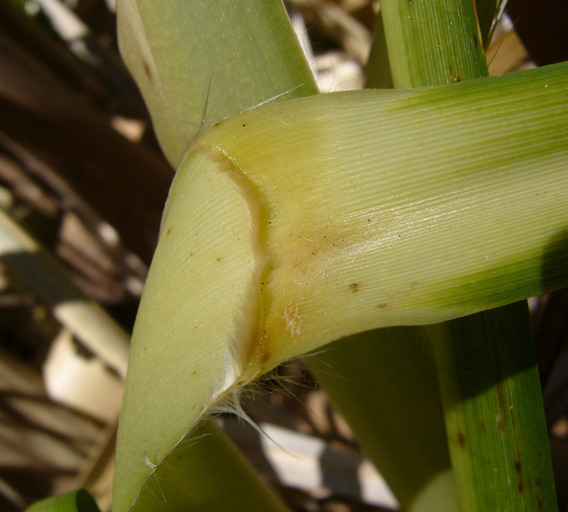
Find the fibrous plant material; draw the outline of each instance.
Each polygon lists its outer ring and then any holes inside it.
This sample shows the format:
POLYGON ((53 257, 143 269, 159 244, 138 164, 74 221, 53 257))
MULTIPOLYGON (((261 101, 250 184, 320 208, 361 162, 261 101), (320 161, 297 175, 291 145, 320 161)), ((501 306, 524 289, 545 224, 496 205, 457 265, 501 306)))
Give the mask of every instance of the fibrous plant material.
POLYGON ((118 452, 116 510, 130 506, 144 481, 209 408, 223 401, 240 387, 285 360, 352 333, 383 326, 434 323, 507 303, 566 284, 564 214, 568 198, 566 158, 568 151, 568 114, 562 105, 568 86, 565 65, 496 79, 485 79, 445 87, 400 91, 364 91, 326 95, 259 107, 220 122, 199 140, 178 171, 165 212, 160 239, 135 329, 122 421, 118 452), (507 87, 507 100, 500 94, 507 87))

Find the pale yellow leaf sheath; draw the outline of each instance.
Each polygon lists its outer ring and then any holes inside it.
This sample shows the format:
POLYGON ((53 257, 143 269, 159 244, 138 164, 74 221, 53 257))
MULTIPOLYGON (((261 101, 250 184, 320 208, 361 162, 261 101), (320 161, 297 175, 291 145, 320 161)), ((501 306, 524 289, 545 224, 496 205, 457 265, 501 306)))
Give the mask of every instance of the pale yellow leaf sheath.
POLYGON ((384 326, 434 323, 511 302, 568 283, 565 265, 568 225, 568 68, 564 65, 515 75, 428 89, 337 93, 263 106, 223 120, 206 133, 185 158, 175 178, 162 223, 160 239, 136 322, 119 434, 114 511, 127 510, 152 471, 208 410, 233 396, 236 389, 285 360, 350 334, 384 326))

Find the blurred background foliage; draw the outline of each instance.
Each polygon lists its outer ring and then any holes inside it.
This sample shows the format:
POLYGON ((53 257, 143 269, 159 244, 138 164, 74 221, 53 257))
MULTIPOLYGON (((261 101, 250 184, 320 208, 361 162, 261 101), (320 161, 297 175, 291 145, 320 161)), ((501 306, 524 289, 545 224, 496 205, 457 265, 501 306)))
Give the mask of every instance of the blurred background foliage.
MULTIPOLYGON (((81 326, 63 321, 57 307, 70 297, 63 292, 47 297, 14 261, 38 267, 38 258, 58 267, 72 292, 101 305, 128 334, 132 326, 146 273, 157 239, 161 212, 174 173, 159 151, 143 101, 118 56, 114 0, 3 0, 0 4, 0 209, 44 248, 17 249, 0 234, 0 510, 17 511, 43 497, 85 486, 95 497, 103 511, 110 508, 115 431, 122 387, 121 373, 107 348, 82 344, 81 326)), ((276 471, 273 461, 256 434, 227 418, 220 418, 227 431, 295 511, 391 510, 397 506, 389 498, 370 500, 362 491, 365 485, 342 473, 365 462, 345 422, 337 415, 302 364, 296 360, 279 369, 264 392, 248 400, 247 411, 255 421, 293 430, 326 448, 314 463, 319 488, 308 488, 276 471), (278 383, 286 382, 286 392, 278 383)), ((370 0, 292 0, 286 4, 321 91, 361 87, 378 5, 370 0)), ((561 510, 568 510, 568 293, 561 291, 530 301, 561 510)), ((492 75, 568 60, 568 4, 559 0, 510 0, 506 16, 487 51, 492 75)), ((49 273, 42 279, 57 292, 62 285, 49 273)))

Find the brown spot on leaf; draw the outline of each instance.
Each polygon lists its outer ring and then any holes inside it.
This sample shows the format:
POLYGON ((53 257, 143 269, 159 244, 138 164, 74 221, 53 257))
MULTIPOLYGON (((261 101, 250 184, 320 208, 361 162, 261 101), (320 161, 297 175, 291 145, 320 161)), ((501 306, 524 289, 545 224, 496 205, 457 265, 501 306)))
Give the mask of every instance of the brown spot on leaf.
POLYGON ((269 350, 265 348, 262 353, 261 360, 261 364, 263 368, 269 360, 271 355, 269 350))
POLYGON ((218 257, 216 261, 219 262, 223 261, 222 260, 222 257, 218 257))
POLYGON ((353 283, 349 285, 349 289, 353 292, 358 292, 360 288, 360 285, 357 283, 353 283))
POLYGON ((382 303, 377 305, 377 309, 386 309, 388 306, 388 304, 384 303, 382 303))
POLYGON ((149 66, 146 60, 142 59, 142 63, 144 71, 145 74, 150 81, 152 81, 152 74, 149 66))
POLYGON ((466 444, 466 438, 464 433, 460 431, 458 431, 457 435, 457 439, 459 444, 461 448, 464 448, 466 444))

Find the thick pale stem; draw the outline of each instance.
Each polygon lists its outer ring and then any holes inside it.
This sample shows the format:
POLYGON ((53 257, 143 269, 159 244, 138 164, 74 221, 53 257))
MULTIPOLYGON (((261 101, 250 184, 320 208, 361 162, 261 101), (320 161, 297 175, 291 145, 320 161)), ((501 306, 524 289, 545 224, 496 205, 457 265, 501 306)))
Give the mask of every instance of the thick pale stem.
POLYGON ((347 335, 381 326, 435 322, 505 303, 567 282, 564 247, 560 242, 568 196, 568 114, 563 106, 568 88, 565 66, 531 73, 445 88, 410 91, 366 91, 309 98, 263 106, 226 119, 207 132, 183 161, 174 181, 134 335, 119 440, 115 509, 128 508, 156 465, 163 462, 198 419, 248 381, 281 362, 347 335), (505 239, 493 227, 497 217, 510 235, 505 239), (547 279, 542 280, 545 259, 547 279))
MULTIPOLYGON (((568 110, 559 106, 568 91, 566 65, 510 77, 411 91, 367 91, 311 97, 263 107, 225 119, 203 136, 176 175, 163 221, 159 245, 151 268, 134 335, 121 427, 117 475, 133 474, 130 490, 139 488, 152 470, 143 460, 158 465, 202 415, 251 379, 287 360, 347 335, 383 326, 434 323, 516 300, 567 283, 565 213, 568 202, 568 110), (509 102, 502 101, 503 84, 507 84, 509 102), (545 139, 542 146, 534 143, 538 133, 545 139)), ((130 504, 134 496, 124 491, 122 506, 130 504)))

